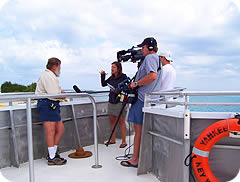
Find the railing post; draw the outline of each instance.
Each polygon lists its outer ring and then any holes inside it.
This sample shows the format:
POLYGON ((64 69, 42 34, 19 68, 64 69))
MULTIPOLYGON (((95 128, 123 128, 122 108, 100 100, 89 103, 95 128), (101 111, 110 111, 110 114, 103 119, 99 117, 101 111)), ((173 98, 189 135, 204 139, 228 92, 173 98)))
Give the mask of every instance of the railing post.
POLYGON ((34 176, 34 171, 33 154, 33 147, 32 130, 32 122, 31 105, 31 98, 27 98, 27 133, 28 145, 28 149, 29 165, 29 176, 30 182, 34 182, 35 181, 34 176))
POLYGON ((79 134, 77 121, 74 107, 74 104, 72 104, 71 107, 72 107, 73 119, 74 124, 75 128, 76 136, 77 134, 78 147, 82 147, 81 144, 80 135, 79 134))
POLYGON ((10 117, 11 131, 11 135, 13 143, 14 154, 15 156, 15 163, 16 161, 15 165, 14 163, 15 167, 19 167, 20 163, 19 162, 18 151, 18 147, 16 139, 16 133, 14 121, 13 116, 13 111, 11 108, 9 111, 10 117))
POLYGON ((98 146, 98 140, 97 125, 97 119, 96 104, 94 98, 92 96, 88 95, 89 98, 93 106, 93 119, 94 135, 94 147, 95 161, 95 165, 92 166, 92 168, 100 168, 103 166, 99 165, 98 146))
POLYGON ((185 101, 184 104, 185 110, 189 109, 188 108, 188 104, 187 106, 188 101, 188 97, 187 94, 184 94, 185 101))
POLYGON ((150 101, 151 97, 151 96, 148 92, 146 95, 145 93, 144 106, 145 107, 149 107, 150 105, 149 99, 150 101))
MULTIPOLYGON (((191 118, 191 114, 190 110, 186 109, 186 108, 185 106, 184 114, 184 157, 187 157, 189 155, 190 151, 190 126, 191 118)), ((189 180, 189 168, 187 166, 183 165, 183 180, 184 182, 188 182, 189 180)), ((188 105, 184 105, 186 106, 188 105)))

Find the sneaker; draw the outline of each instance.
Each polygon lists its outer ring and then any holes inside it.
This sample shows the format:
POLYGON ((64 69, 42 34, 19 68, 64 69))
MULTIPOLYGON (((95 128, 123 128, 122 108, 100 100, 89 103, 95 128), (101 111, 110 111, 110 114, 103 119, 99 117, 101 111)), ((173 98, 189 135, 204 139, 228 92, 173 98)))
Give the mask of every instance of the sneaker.
POLYGON ((56 153, 55 158, 59 158, 59 159, 64 161, 64 164, 68 163, 67 162, 67 160, 61 157, 60 156, 58 153, 56 153))
MULTIPOLYGON (((61 155, 58 153, 56 153, 55 156, 55 158, 58 158, 62 160, 66 160, 67 162, 67 160, 59 156, 61 155)), ((46 161, 47 160, 51 159, 49 157, 49 153, 46 157, 46 161)))
POLYGON ((48 165, 62 165, 66 164, 67 160, 63 159, 63 160, 59 158, 55 157, 52 159, 49 158, 48 161, 48 165))
POLYGON ((61 155, 57 153, 55 154, 55 158, 58 158, 62 160, 67 160, 65 159, 59 156, 61 155))

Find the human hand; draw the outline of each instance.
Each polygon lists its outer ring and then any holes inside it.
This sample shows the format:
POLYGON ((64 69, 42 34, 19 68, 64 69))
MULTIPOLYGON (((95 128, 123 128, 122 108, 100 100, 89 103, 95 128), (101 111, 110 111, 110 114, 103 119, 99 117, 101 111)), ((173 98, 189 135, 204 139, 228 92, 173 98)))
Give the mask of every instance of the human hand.
POLYGON ((136 87, 135 82, 131 82, 130 87, 131 88, 135 88, 136 87))
POLYGON ((103 70, 102 70, 98 73, 102 74, 106 74, 104 75, 108 74, 103 70))

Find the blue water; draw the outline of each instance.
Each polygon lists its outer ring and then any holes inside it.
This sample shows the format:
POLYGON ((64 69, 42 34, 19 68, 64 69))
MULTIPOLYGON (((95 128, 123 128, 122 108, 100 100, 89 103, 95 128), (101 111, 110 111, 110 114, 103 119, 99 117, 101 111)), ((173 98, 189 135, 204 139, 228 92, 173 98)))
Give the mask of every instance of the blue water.
MULTIPOLYGON (((200 102, 217 103, 240 103, 240 96, 191 96, 189 99, 190 102, 200 102)), ((213 112, 236 112, 240 113, 240 106, 191 106, 188 108, 192 111, 213 112)))
MULTIPOLYGON (((202 102, 213 103, 240 103, 240 96, 190 96, 189 101, 192 102, 197 102, 204 103, 202 102)), ((210 112, 231 112, 240 113, 240 106, 189 106, 190 111, 210 112)), ((98 94, 91 94, 97 102, 106 101, 108 100, 108 93, 102 93, 98 94)), ((89 102, 91 101, 87 98, 79 98, 81 101, 85 102, 89 102)), ((78 100, 77 98, 76 100, 78 100)))

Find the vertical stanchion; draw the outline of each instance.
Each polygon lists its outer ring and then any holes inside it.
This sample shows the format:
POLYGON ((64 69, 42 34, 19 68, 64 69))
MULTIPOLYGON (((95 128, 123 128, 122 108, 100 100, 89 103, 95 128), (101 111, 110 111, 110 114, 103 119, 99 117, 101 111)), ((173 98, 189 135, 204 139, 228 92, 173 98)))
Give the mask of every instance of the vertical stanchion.
POLYGON ((95 161, 95 165, 92 166, 92 168, 100 168, 103 166, 99 165, 98 146, 98 141, 97 126, 97 119, 96 104, 94 98, 92 96, 88 95, 89 98, 93 106, 93 119, 94 135, 94 147, 95 161))
POLYGON ((151 105, 150 102, 151 96, 148 92, 146 95, 145 93, 144 106, 145 107, 149 107, 151 105))
POLYGON ((11 135, 13 143, 14 154, 15 156, 15 162, 17 162, 13 165, 16 167, 19 167, 20 164, 18 154, 18 147, 16 139, 16 133, 15 126, 13 118, 13 111, 11 108, 9 111, 10 116, 11 130, 11 135))
POLYGON ((75 130, 77 137, 78 143, 78 147, 81 147, 80 135, 79 134, 77 121, 74 107, 74 104, 72 104, 71 107, 72 107, 73 119, 74 124, 75 128, 75 130))
POLYGON ((27 133, 28 145, 28 149, 29 165, 29 176, 30 182, 34 182, 35 181, 34 176, 34 172, 33 155, 33 147, 32 130, 32 122, 31 105, 31 100, 29 97, 27 100, 27 133))
MULTIPOLYGON (((184 158, 189 155, 190 151, 190 126, 191 118, 191 114, 190 110, 186 109, 187 108, 186 106, 188 105, 185 105, 184 116, 184 158)), ((189 168, 183 164, 183 180, 184 182, 188 182, 189 180, 189 168)))
POLYGON ((188 101, 188 97, 185 93, 184 96, 185 100, 184 105, 186 111, 188 108, 188 104, 187 106, 188 101))

